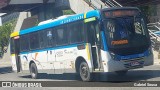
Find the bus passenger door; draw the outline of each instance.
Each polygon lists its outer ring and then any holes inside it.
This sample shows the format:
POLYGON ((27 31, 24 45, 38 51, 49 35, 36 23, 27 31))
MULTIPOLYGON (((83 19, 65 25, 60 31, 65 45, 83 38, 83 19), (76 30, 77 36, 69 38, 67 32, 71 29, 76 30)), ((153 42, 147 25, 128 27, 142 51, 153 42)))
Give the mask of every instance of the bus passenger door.
POLYGON ((97 70, 98 69, 99 71, 102 67, 101 57, 99 56, 101 56, 100 53, 100 45, 101 47, 100 38, 100 31, 99 26, 97 21, 92 21, 94 22, 89 22, 85 25, 87 25, 88 41, 91 45, 92 58, 93 62, 94 69, 97 70))
POLYGON ((19 55, 20 53, 20 41, 19 43, 20 39, 19 41, 19 36, 15 36, 17 37, 14 37, 15 51, 16 64, 17 68, 17 72, 20 72, 22 68, 21 64, 21 60, 19 55))

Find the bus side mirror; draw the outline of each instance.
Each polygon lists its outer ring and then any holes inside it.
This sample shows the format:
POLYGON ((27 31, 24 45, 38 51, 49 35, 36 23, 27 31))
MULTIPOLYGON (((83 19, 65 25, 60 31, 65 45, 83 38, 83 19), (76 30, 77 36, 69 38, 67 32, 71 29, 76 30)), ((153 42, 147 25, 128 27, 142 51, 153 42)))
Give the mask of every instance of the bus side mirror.
POLYGON ((144 19, 144 22, 149 23, 149 21, 145 13, 142 13, 141 17, 144 19))

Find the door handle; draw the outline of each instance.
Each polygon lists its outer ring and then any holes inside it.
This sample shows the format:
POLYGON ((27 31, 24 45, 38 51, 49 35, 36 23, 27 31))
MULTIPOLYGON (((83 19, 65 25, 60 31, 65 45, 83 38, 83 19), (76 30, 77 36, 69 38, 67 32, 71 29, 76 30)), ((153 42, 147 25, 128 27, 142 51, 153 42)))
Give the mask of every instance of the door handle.
POLYGON ((96 45, 91 46, 94 47, 96 47, 96 45))

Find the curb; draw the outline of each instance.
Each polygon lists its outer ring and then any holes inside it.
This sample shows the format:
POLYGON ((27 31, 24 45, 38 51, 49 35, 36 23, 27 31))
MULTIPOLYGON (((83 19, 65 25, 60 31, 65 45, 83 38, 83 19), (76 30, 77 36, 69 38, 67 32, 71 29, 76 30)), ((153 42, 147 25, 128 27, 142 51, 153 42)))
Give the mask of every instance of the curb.
POLYGON ((152 65, 160 65, 160 61, 159 63, 157 62, 152 65))

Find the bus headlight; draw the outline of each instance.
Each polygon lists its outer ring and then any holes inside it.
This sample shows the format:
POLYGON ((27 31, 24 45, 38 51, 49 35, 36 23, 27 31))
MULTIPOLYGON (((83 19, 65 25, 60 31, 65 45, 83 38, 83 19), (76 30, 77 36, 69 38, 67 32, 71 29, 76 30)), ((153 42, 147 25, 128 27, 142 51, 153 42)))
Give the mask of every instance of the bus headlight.
POLYGON ((152 50, 152 48, 150 46, 148 49, 148 53, 149 55, 153 53, 152 50))
POLYGON ((112 52, 110 52, 110 55, 113 60, 115 60, 116 59, 116 55, 112 52))

